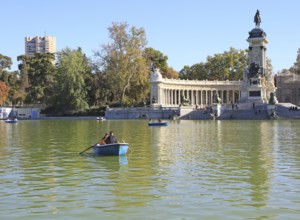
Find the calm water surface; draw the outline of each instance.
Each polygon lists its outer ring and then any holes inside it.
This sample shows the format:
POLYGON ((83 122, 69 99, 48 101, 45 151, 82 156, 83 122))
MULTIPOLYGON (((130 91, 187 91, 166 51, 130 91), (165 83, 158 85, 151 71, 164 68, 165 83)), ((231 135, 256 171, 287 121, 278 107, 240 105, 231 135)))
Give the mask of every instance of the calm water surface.
POLYGON ((0 120, 0 219, 63 219, 223 219, 299 219, 300 213, 300 121, 170 121, 168 127, 148 127, 146 120, 110 120, 106 121, 86 120, 34 120, 30 121, 21 121, 17 124, 7 124, 0 120), (105 132, 113 129, 119 141, 124 140, 130 144, 130 151, 127 156, 119 157, 110 156, 104 157, 95 157, 89 152, 80 157, 79 153, 99 140, 105 132))

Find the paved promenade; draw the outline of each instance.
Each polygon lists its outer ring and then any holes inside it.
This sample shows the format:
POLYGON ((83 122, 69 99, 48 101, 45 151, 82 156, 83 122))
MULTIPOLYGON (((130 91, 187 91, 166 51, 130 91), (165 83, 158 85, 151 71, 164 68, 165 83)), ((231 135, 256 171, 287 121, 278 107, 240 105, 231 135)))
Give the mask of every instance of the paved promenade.
POLYGON ((290 103, 283 103, 277 104, 275 110, 277 114, 277 117, 272 117, 272 110, 268 109, 268 104, 254 105, 250 103, 242 103, 234 106, 228 105, 223 106, 224 110, 219 117, 213 117, 211 112, 206 109, 196 109, 191 106, 187 106, 180 108, 176 107, 168 108, 116 108, 110 109, 106 111, 105 116, 108 119, 164 119, 172 119, 176 118, 182 120, 214 120, 212 119, 221 120, 258 120, 281 119, 300 119, 300 108, 290 103), (292 111, 291 107, 295 107, 292 111))
MULTIPOLYGON (((280 119, 300 119, 300 108, 296 106, 290 103, 280 103, 276 105, 276 109, 277 117, 271 117, 271 111, 267 109, 267 105, 265 104, 254 106, 252 104, 246 103, 244 104, 239 104, 233 107, 230 105, 225 106, 225 109, 220 116, 215 119, 220 120, 257 120, 280 119), (294 107, 292 111, 291 107, 294 107), (297 111, 295 108, 297 107, 297 111)), ((212 115, 206 110, 200 109, 198 110, 194 110, 190 112, 190 113, 180 117, 180 119, 193 120, 209 120, 214 119, 212 115)))

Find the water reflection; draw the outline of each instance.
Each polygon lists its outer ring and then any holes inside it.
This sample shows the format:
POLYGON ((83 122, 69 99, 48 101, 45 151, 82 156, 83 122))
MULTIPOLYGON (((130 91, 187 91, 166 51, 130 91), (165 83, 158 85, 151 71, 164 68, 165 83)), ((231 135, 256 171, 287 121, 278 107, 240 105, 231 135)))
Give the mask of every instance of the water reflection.
MULTIPOLYGON (((197 176, 202 178, 199 184, 205 184, 212 191, 216 189, 224 191, 235 191, 234 195, 229 194, 226 198, 222 193, 222 200, 236 201, 238 206, 244 205, 248 206, 261 207, 266 206, 269 199, 269 195, 272 185, 271 179, 274 172, 274 159, 276 159, 276 143, 280 143, 279 139, 282 128, 278 126, 278 122, 260 122, 254 121, 249 122, 244 126, 240 126, 240 122, 234 121, 218 121, 212 122, 200 121, 196 122, 186 121, 180 121, 170 124, 170 128, 151 129, 153 140, 157 140, 157 145, 158 159, 160 167, 169 167, 167 173, 171 173, 175 176, 179 176, 188 174, 188 179, 197 176), (251 201, 244 198, 251 196, 251 201)), ((292 143, 296 143, 295 139, 292 143)))
POLYGON ((117 219, 143 219, 145 215, 155 219, 168 218, 213 219, 270 218, 276 216, 292 219, 300 213, 298 202, 300 198, 299 181, 300 171, 300 123, 296 121, 171 121, 167 127, 148 127, 145 120, 88 121, 21 121, 16 127, 0 123, 0 167, 0 195, 1 217, 8 214, 26 219, 32 219, 32 215, 43 215, 43 219, 52 215, 56 217, 93 218, 99 217, 117 219), (83 150, 100 139, 103 133, 113 129, 119 140, 124 139, 130 145, 130 153, 125 157, 101 156, 94 156, 88 153, 83 156, 78 155, 83 150))

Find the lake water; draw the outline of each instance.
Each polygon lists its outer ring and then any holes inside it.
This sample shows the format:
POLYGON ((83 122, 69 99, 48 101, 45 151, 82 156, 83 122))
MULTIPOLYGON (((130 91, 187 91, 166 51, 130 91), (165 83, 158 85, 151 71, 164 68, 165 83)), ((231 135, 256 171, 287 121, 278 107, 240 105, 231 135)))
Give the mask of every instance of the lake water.
POLYGON ((109 120, 105 121, 87 120, 31 120, 21 121, 17 124, 7 124, 0 120, 0 219, 152 219, 229 219, 299 219, 300 213, 300 121, 169 121, 168 127, 148 127, 146 120, 109 120), (118 140, 129 142, 130 152, 125 156, 120 157, 112 156, 94 156, 88 152, 81 157, 78 153, 97 142, 108 130, 113 130, 118 140))

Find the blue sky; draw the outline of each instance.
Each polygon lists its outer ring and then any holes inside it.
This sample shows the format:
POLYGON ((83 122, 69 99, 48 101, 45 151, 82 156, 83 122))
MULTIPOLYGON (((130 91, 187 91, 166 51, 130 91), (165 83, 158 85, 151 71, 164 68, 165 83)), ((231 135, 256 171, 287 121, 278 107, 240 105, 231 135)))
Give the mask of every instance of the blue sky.
POLYGON ((179 71, 186 65, 191 65, 206 61, 207 56, 212 56, 217 53, 223 53, 232 47, 236 49, 248 49, 248 34, 255 26, 253 19, 257 9, 259 9, 262 21, 261 28, 266 32, 268 41, 267 50, 267 57, 271 59, 275 73, 281 69, 291 67, 296 60, 298 48, 300 48, 300 15, 299 11, 300 5, 300 0, 287 0, 283 1, 267 0, 153 0, 46 0, 32 0, 28 1, 20 0, 0 0, 1 11, 0 16, 1 25, 0 44, 0 53, 7 56, 11 57, 14 63, 11 70, 16 70, 18 63, 16 59, 18 55, 24 54, 24 37, 29 36, 41 36, 48 35, 57 37, 57 52, 67 47, 74 49, 81 47, 88 57, 92 58, 94 50, 99 50, 101 45, 109 42, 108 29, 113 22, 126 22, 131 26, 145 29, 148 42, 147 46, 160 51, 168 57, 168 65, 179 71))

